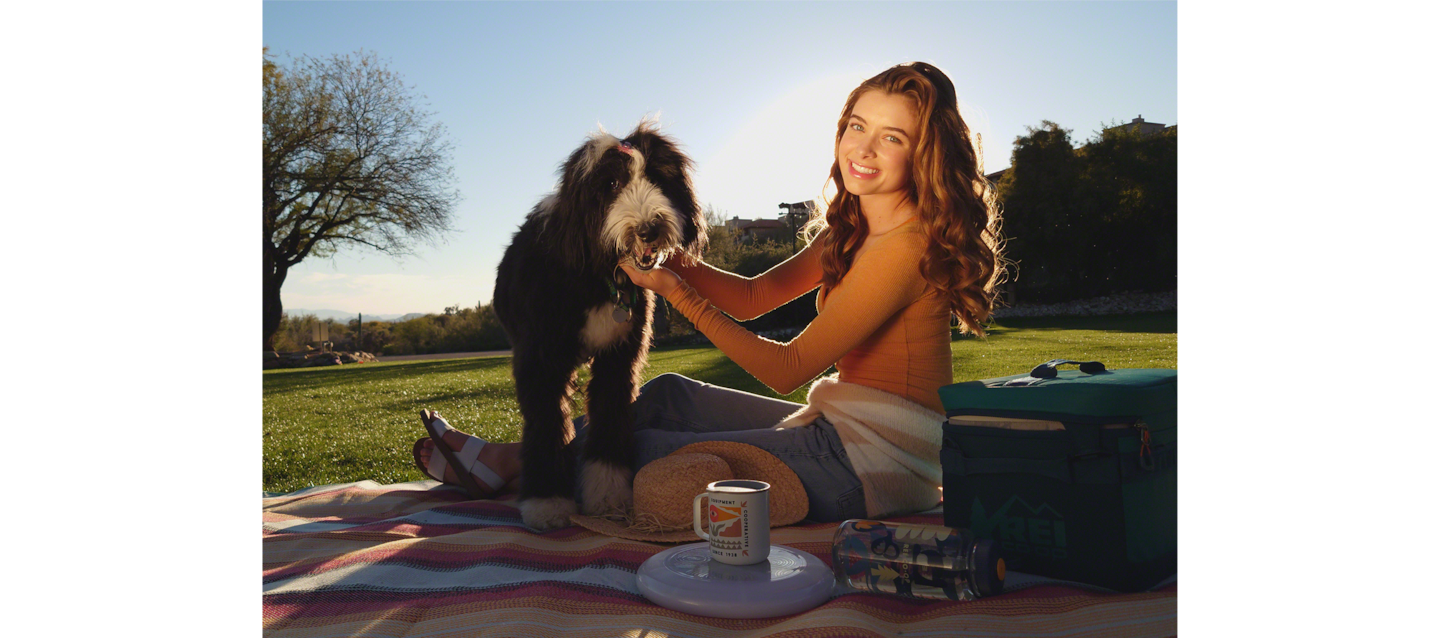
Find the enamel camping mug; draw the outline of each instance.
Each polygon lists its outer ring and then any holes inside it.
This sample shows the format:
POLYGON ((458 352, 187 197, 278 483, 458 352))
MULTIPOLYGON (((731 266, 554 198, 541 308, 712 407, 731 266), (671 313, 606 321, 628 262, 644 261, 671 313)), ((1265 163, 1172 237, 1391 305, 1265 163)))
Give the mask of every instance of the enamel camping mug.
POLYGON ((749 480, 723 480, 710 483, 704 492, 696 496, 693 502, 693 522, 695 534, 708 541, 711 559, 731 565, 751 565, 767 560, 770 550, 769 484, 763 481, 749 480), (702 515, 701 500, 708 500, 708 506, 702 515), (707 530, 702 530, 702 520, 708 521, 707 530))

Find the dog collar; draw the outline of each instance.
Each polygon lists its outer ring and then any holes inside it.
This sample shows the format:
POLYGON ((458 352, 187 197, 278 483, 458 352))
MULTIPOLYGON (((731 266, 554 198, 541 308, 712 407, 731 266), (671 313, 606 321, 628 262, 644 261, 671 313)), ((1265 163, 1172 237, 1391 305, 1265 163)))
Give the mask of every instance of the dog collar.
POLYGON ((616 306, 612 316, 617 323, 624 323, 629 321, 631 314, 630 310, 634 303, 635 295, 632 284, 626 286, 626 282, 619 280, 623 275, 618 275, 613 278, 607 278, 606 282, 613 302, 616 306))

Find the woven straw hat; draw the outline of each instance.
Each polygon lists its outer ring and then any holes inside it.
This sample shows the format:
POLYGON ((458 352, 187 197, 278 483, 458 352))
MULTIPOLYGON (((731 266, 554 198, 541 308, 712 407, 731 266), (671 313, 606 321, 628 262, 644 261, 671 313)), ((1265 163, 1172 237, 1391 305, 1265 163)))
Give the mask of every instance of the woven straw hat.
POLYGON ((808 498, 798 477, 784 462, 758 447, 737 442, 707 441, 685 446, 642 467, 635 475, 633 485, 633 508, 625 517, 607 518, 573 515, 570 521, 592 531, 619 538, 662 543, 694 542, 701 540, 694 532, 692 526, 693 498, 714 481, 733 479, 759 480, 770 484, 769 499, 771 528, 789 525, 804 519, 808 512, 808 498))

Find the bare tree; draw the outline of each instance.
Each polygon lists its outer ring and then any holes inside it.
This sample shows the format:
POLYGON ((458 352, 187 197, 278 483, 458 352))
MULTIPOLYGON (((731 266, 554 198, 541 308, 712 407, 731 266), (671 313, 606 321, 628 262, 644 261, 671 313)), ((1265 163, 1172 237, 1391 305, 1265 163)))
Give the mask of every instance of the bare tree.
POLYGON ((272 62, 267 51, 264 58, 263 133, 264 279, 263 322, 265 349, 270 350, 283 313, 280 291, 290 268, 310 256, 327 257, 346 245, 365 246, 393 256, 409 255, 414 239, 432 241, 450 229, 451 212, 460 194, 451 188, 450 148, 442 125, 428 122, 431 115, 418 110, 401 78, 366 52, 320 59, 303 56, 288 70, 272 62))

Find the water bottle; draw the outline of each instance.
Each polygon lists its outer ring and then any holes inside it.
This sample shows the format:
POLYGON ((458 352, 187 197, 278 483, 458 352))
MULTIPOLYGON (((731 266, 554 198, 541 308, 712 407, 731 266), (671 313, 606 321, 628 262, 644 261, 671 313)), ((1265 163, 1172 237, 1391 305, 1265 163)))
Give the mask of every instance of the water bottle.
POLYGON ((837 581, 853 591, 890 593, 914 597, 955 600, 968 600, 1000 593, 1003 589, 1005 565, 994 542, 986 539, 978 540, 967 530, 938 526, 851 519, 841 523, 835 534, 832 547, 832 567, 837 581))

